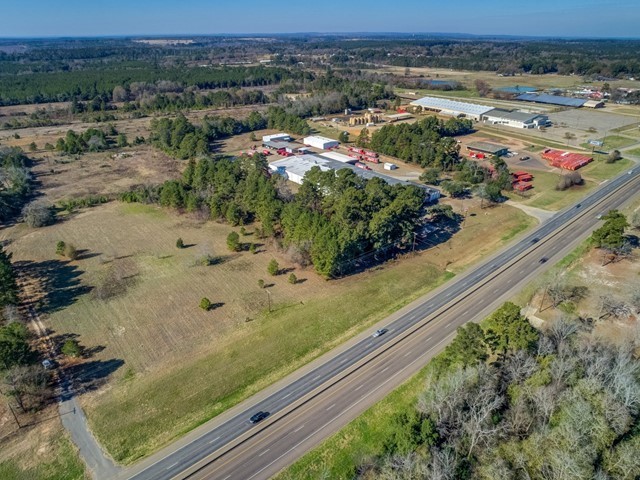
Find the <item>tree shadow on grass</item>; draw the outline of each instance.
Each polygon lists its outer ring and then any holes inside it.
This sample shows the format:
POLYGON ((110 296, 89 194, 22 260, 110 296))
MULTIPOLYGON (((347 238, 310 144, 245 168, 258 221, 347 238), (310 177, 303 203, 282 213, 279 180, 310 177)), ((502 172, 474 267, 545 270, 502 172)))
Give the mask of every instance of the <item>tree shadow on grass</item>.
POLYGON ((89 251, 91 250, 85 249, 79 249, 81 250, 77 250, 77 253, 76 260, 84 260, 96 257, 101 255, 100 253, 94 252, 89 251))
POLYGON ((75 303, 79 297, 90 292, 93 287, 82 285, 80 277, 83 271, 68 261, 58 260, 48 260, 43 262, 25 261, 19 261, 14 264, 17 269, 25 272, 26 275, 35 278, 39 281, 43 295, 38 301, 38 310, 43 313, 51 313, 65 308, 75 303))
POLYGON ((111 359, 106 361, 99 360, 84 362, 73 365, 66 368, 66 372, 71 381, 73 388, 70 390, 65 390, 62 395, 63 400, 69 399, 75 394, 79 394, 95 390, 106 383, 111 374, 112 374, 126 363, 120 359, 111 359))

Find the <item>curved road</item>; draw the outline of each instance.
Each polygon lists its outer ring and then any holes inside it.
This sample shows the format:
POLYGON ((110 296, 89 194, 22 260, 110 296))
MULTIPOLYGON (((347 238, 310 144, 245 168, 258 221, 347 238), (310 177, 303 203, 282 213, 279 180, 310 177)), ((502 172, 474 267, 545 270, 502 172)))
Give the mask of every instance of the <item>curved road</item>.
POLYGON ((640 190, 640 166, 605 184, 578 204, 559 213, 527 235, 476 267, 399 311, 383 322, 388 332, 376 338, 363 334, 239 405, 127 471, 126 478, 138 480, 185 478, 207 478, 223 480, 248 480, 269 478, 357 416, 424 366, 430 358, 441 350, 460 325, 484 317, 546 267, 566 254, 588 235, 598 223, 597 216, 625 203, 640 190), (271 416, 257 425, 249 424, 248 417, 260 410, 270 412, 271 416))

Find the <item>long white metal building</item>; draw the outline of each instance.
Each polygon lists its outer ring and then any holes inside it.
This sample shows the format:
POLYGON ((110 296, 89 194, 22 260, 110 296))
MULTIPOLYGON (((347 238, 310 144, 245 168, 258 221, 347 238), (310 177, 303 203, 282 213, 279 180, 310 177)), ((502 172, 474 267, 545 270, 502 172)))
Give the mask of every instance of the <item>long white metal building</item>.
POLYGON ((308 136, 303 139, 303 143, 306 145, 325 150, 339 146, 340 143, 336 140, 331 139, 326 137, 318 136, 308 136))
POLYGON ((495 108, 489 106, 469 103, 435 97, 425 97, 411 102, 411 105, 421 107, 423 111, 431 111, 445 115, 457 117, 463 117, 475 120, 480 122, 482 115, 495 108))

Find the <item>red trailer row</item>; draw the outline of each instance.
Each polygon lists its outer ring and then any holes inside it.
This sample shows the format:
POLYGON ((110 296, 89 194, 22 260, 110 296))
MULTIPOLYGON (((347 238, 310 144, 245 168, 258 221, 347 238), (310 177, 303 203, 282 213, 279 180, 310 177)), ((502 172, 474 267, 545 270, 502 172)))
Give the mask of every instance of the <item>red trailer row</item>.
POLYGON ((356 162, 355 165, 357 167, 366 170, 371 170, 371 168, 367 165, 363 163, 359 162, 356 162))
MULTIPOLYGON (((373 163, 379 163, 379 157, 378 153, 356 147, 349 147, 349 151, 359 156, 360 159, 366 161, 373 163)), ((350 155, 353 156, 355 155, 350 155)))
POLYGON ((516 190, 521 191, 525 191, 533 188, 533 185, 530 183, 525 183, 517 182, 513 184, 513 188, 516 190))
POLYGON ((569 170, 576 170, 584 166, 593 161, 593 158, 583 154, 551 149, 547 149, 543 151, 541 157, 549 161, 552 166, 569 170))

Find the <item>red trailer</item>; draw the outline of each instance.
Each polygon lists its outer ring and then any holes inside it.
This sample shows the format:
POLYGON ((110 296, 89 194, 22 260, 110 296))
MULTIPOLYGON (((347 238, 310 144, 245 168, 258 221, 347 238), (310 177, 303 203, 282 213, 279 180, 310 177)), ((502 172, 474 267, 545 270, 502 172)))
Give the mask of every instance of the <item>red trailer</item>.
POLYGON ((357 167, 366 170, 371 170, 371 168, 365 164, 364 164, 360 162, 356 162, 355 165, 357 167))

